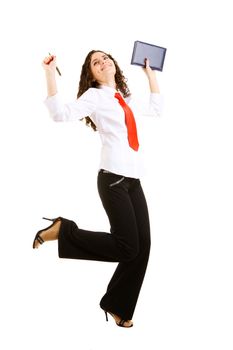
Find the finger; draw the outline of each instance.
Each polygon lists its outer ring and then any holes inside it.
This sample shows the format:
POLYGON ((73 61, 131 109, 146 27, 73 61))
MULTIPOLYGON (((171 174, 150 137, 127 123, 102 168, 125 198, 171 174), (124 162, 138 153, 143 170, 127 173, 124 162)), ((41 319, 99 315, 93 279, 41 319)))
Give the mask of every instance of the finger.
POLYGON ((49 63, 50 65, 50 61, 51 63, 55 58, 55 56, 49 56, 44 59, 44 63, 48 65, 49 63))
POLYGON ((48 56, 44 58, 43 62, 46 64, 49 64, 47 63, 51 61, 51 57, 48 57, 48 56))
POLYGON ((147 68, 150 67, 150 63, 148 58, 145 59, 146 63, 146 66, 147 68))
POLYGON ((49 57, 53 59, 54 60, 56 60, 56 56, 51 54, 52 53, 49 53, 49 57))

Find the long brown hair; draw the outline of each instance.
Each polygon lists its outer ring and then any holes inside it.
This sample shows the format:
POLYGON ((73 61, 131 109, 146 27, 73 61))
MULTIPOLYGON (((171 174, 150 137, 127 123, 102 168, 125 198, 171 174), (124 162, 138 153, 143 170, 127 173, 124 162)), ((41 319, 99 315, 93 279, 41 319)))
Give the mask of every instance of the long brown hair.
MULTIPOLYGON (((130 92, 128 87, 126 83, 127 79, 124 77, 123 73, 118 65, 116 61, 110 54, 106 54, 106 53, 100 50, 91 50, 87 55, 83 65, 82 68, 80 76, 79 87, 77 95, 77 99, 78 98, 86 91, 90 88, 92 87, 97 88, 99 87, 99 83, 97 81, 93 80, 93 77, 90 66, 91 60, 92 55, 97 52, 102 52, 102 53, 107 55, 114 63, 116 70, 115 78, 116 86, 117 90, 118 90, 122 93, 124 97, 126 97, 130 96, 130 92)), ((85 118, 86 125, 91 126, 95 132, 97 130, 96 126, 88 115, 85 118)))

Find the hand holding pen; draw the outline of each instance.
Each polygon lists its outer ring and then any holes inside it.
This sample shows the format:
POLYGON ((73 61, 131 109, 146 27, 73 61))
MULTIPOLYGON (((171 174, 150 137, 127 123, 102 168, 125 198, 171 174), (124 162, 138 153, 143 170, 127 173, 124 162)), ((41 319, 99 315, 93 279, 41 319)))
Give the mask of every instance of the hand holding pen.
POLYGON ((42 64, 45 69, 49 69, 48 68, 52 69, 56 69, 59 75, 61 76, 61 73, 59 69, 56 65, 56 56, 49 53, 49 56, 45 57, 45 59, 44 59, 42 64))

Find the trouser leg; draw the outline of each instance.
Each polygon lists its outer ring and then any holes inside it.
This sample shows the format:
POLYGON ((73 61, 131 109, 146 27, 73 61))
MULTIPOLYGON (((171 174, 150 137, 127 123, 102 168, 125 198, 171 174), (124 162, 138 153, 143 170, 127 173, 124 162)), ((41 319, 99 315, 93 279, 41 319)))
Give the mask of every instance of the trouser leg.
POLYGON ((129 194, 134 211, 136 220, 139 243, 139 251, 137 256, 130 261, 119 263, 113 276, 108 286, 106 294, 103 297, 100 304, 103 309, 108 310, 120 316, 124 319, 132 319, 145 274, 149 257, 150 247, 150 230, 148 210, 144 194, 139 181, 136 181, 128 193, 129 194))
MULTIPOLYGON (((139 244, 134 210, 126 189, 121 184, 115 185, 122 177, 114 174, 104 174, 100 173, 98 176, 98 185, 99 193, 105 209, 109 218, 111 229, 111 233, 101 232, 95 232, 78 228, 74 222, 66 219, 62 219, 58 241, 59 257, 64 258, 69 258, 91 260, 106 261, 115 262, 131 260, 138 252, 139 244)), ((91 217, 94 217, 93 212, 91 217)))

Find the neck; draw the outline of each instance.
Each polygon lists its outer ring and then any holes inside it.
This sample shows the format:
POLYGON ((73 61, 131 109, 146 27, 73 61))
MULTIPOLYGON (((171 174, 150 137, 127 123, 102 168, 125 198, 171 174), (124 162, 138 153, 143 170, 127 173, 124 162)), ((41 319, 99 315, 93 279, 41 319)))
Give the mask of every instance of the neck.
POLYGON ((100 85, 111 87, 115 89, 116 89, 116 84, 115 79, 108 79, 104 81, 99 81, 100 85))

